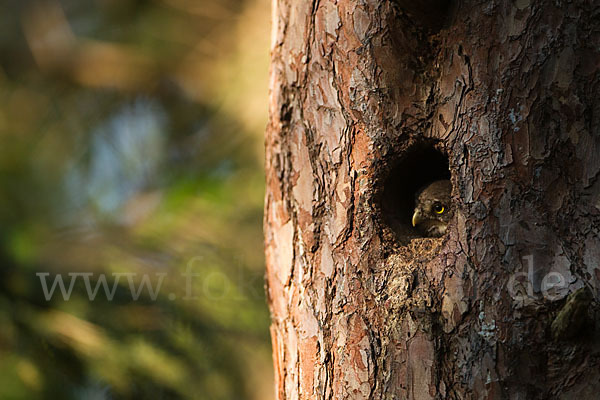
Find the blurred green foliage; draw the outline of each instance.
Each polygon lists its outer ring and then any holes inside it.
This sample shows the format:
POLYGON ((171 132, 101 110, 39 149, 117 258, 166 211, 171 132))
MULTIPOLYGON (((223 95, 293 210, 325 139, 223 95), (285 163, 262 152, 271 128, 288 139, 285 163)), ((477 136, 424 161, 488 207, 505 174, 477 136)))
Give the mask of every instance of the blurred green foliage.
POLYGON ((262 131, 266 121, 266 82, 268 54, 268 2, 259 0, 0 0, 0 247, 0 399, 267 399, 272 397, 268 316, 263 287, 262 203, 263 199, 262 131), (41 282, 45 279, 48 291, 57 276, 63 278, 66 290, 73 278, 73 291, 66 301, 58 285, 49 298, 41 282), (135 294, 146 276, 155 293, 143 286, 138 299, 135 294), (116 282, 113 298, 104 291, 103 275, 109 289, 116 282), (95 297, 89 291, 99 285, 95 297))

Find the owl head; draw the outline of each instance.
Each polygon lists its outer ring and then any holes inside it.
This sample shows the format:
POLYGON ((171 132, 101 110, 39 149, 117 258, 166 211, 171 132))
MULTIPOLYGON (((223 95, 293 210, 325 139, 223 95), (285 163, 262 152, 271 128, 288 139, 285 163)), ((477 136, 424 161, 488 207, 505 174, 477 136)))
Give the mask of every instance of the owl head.
POLYGON ((428 237, 438 237, 442 236, 446 233, 447 227, 453 213, 451 199, 451 190, 452 188, 450 180, 438 180, 427 185, 418 191, 415 196, 415 207, 412 219, 412 225, 416 228, 424 235, 428 237))

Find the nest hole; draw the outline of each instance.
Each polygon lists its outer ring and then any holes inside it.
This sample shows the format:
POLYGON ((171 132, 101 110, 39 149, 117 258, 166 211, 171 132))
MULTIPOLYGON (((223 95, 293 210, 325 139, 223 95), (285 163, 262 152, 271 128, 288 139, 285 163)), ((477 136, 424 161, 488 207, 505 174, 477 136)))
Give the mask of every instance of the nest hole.
POLYGON ((415 206, 415 195, 417 191, 428 184, 437 180, 450 179, 449 163, 446 155, 433 144, 417 144, 406 150, 403 156, 394 163, 384 184, 381 203, 381 207, 385 223, 390 227, 402 245, 406 244, 414 238, 425 237, 419 231, 412 226, 412 217, 415 206))

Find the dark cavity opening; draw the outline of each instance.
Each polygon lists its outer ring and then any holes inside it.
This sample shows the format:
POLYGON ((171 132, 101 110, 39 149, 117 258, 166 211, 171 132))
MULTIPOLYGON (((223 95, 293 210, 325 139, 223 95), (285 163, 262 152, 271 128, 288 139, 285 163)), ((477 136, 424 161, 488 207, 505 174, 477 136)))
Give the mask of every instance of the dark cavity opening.
POLYGON ((406 244, 413 238, 424 237, 421 233, 412 226, 412 217, 415 206, 415 195, 417 191, 428 184, 437 180, 450 179, 450 175, 448 158, 432 144, 417 144, 409 148, 405 153, 393 166, 388 177, 384 182, 381 207, 385 222, 392 230, 402 244, 406 244))

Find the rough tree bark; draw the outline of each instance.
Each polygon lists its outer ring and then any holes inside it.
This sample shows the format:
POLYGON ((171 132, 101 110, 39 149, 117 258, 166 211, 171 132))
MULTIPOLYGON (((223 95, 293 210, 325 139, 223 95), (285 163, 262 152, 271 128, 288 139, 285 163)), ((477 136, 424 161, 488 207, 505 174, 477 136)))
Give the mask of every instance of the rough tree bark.
POLYGON ((268 287, 277 394, 280 399, 597 399, 600 392, 600 346, 597 305, 600 283, 600 5, 596 0, 428 1, 273 0, 273 15, 270 119, 266 137, 266 180, 265 229, 268 287), (438 239, 414 237, 406 220, 415 186, 426 181, 439 163, 437 156, 447 157, 456 211, 446 236, 438 239))

